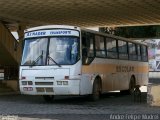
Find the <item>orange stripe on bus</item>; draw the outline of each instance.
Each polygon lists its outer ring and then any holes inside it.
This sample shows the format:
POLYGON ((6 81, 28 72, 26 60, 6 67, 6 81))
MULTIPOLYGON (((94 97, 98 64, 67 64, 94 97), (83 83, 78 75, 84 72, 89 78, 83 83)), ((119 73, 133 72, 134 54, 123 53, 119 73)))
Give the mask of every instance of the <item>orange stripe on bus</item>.
POLYGON ((139 66, 138 65, 137 70, 136 72, 143 73, 147 73, 149 70, 148 66, 139 66))
MULTIPOLYGON (((83 66, 82 67, 82 73, 113 73, 117 72, 117 71, 116 67, 119 65, 111 64, 91 64, 93 65, 83 66)), ((144 66, 146 65, 142 66, 128 65, 129 66, 133 66, 134 68, 134 72, 139 73, 147 73, 148 71, 148 66, 144 66)))
POLYGON ((94 64, 87 66, 83 66, 82 69, 82 73, 101 73, 112 72, 116 72, 116 65, 110 64, 94 64))

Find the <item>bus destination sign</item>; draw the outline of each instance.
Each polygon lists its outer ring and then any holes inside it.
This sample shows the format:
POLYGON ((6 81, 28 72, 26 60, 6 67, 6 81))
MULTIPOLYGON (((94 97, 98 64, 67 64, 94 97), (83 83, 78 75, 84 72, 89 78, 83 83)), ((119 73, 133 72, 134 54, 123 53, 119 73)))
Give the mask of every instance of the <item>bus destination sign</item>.
POLYGON ((25 34, 25 38, 39 37, 48 36, 77 36, 78 37, 79 36, 79 32, 74 30, 69 30, 57 29, 59 30, 55 29, 57 30, 41 30, 37 31, 27 32, 25 34))

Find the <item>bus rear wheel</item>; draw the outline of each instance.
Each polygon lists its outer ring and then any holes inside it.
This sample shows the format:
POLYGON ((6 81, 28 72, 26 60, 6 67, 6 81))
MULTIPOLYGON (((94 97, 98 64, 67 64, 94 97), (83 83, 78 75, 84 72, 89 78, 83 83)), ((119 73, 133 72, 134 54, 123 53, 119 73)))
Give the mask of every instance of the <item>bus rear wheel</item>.
POLYGON ((129 95, 133 94, 135 87, 135 78, 132 76, 130 80, 129 87, 129 89, 127 90, 120 90, 120 93, 123 95, 129 95))
POLYGON ((136 83, 135 82, 135 78, 132 76, 130 80, 129 88, 128 92, 129 90, 129 94, 133 94, 135 87, 136 83))
POLYGON ((54 96, 52 95, 43 95, 43 99, 47 102, 53 102, 54 98, 54 96))

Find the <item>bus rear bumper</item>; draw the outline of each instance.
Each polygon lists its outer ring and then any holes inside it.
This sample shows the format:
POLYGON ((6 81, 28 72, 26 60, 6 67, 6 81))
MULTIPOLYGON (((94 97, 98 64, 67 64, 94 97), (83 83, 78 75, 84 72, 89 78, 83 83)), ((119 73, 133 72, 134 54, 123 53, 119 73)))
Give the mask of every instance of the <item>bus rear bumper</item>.
POLYGON ((22 85, 22 81, 20 81, 20 90, 21 94, 36 95, 79 95, 80 93, 80 80, 61 80, 59 81, 39 81, 33 82, 33 85, 22 85), (51 85, 47 83, 49 83, 54 83, 51 85))

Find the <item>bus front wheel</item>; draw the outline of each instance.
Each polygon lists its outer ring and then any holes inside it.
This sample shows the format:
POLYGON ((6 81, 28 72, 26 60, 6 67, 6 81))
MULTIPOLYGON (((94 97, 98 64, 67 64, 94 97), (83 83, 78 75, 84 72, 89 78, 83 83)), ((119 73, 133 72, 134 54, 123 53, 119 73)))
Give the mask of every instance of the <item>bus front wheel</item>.
POLYGON ((96 78, 93 84, 93 88, 92 93, 90 97, 90 98, 92 101, 96 101, 100 99, 101 87, 100 81, 97 79, 96 78))
POLYGON ((54 96, 52 95, 43 95, 43 99, 47 102, 53 102, 54 98, 54 96))

